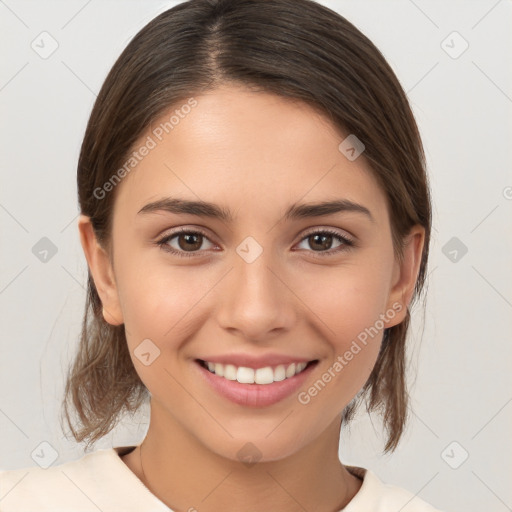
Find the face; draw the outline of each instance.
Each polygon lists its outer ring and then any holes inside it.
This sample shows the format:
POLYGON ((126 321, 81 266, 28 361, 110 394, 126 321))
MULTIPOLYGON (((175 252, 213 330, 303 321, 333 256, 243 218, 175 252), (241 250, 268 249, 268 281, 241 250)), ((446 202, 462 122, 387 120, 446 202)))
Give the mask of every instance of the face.
MULTIPOLYGON (((395 258, 385 197, 362 154, 352 162, 338 148, 347 135, 339 132, 326 118, 304 104, 266 93, 225 86, 195 99, 197 103, 166 134, 157 128, 171 117, 169 113, 153 123, 134 149, 148 143, 148 136, 156 143, 117 186, 113 218, 113 267, 86 251, 108 323, 125 323, 128 344, 135 369, 152 396, 152 416, 162 424, 177 424, 210 450, 234 460, 246 441, 255 444, 264 460, 275 460, 291 454, 320 436, 364 385, 377 359, 384 328, 400 323, 404 318, 416 276, 421 248, 421 232, 408 247, 402 264, 395 258), (284 365, 284 374, 292 362, 311 362, 298 375, 270 384, 244 384, 210 372, 197 361, 238 362, 233 371, 242 382, 251 373, 236 366, 256 369, 284 365), (184 201, 211 203, 198 211, 197 205, 183 208, 184 201), (331 201, 336 207, 305 208, 331 201)), ((268 369, 251 375, 269 376, 268 369)), ((283 371, 269 374, 280 380, 283 371)))

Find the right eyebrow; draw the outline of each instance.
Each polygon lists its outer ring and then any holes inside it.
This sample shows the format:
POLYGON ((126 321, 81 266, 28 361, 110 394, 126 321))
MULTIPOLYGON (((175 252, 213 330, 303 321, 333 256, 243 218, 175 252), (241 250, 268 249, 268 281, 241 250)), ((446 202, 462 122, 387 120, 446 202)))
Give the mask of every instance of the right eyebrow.
POLYGON ((138 214, 149 213, 157 213, 161 211, 178 214, 188 214, 219 219, 224 221, 233 222, 233 217, 230 211, 223 208, 213 203, 197 200, 188 200, 170 197, 149 203, 139 210, 138 214))

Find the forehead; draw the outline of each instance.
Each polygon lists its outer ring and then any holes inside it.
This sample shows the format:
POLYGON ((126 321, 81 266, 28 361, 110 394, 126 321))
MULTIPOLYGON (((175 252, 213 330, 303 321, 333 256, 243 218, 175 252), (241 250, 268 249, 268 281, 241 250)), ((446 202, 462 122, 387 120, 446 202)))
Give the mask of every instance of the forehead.
POLYGON ((123 207, 125 215, 135 215, 146 203, 170 196, 205 200, 229 207, 230 211, 263 216, 303 199, 307 202, 332 198, 342 198, 371 205, 376 212, 385 208, 385 198, 363 155, 351 162, 338 148, 348 134, 343 133, 318 111, 305 103, 264 92, 255 92, 238 87, 225 86, 177 105, 155 120, 134 146, 135 151, 145 145, 150 148, 121 183, 116 209, 123 207), (195 105, 186 109, 182 105, 195 105))

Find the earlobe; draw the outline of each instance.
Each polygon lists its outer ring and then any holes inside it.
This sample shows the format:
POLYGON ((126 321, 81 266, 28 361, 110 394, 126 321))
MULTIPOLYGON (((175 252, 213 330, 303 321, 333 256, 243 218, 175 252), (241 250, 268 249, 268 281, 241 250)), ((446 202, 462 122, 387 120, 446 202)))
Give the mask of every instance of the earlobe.
POLYGON ((98 243, 90 218, 84 215, 80 215, 78 223, 81 244, 89 267, 90 272, 103 307, 103 316, 106 322, 112 325, 121 325, 123 321, 115 278, 109 256, 106 250, 98 243))
POLYGON ((388 301, 388 308, 400 311, 392 319, 385 324, 387 328, 397 325, 403 321, 406 316, 414 291, 420 267, 425 238, 425 230, 423 226, 415 225, 406 237, 403 252, 403 260, 395 262, 392 286, 388 301))

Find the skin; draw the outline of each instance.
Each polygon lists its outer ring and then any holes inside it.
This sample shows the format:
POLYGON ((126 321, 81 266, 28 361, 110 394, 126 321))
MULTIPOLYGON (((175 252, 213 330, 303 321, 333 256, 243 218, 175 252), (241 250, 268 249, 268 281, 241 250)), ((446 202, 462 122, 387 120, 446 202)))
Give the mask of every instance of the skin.
MULTIPOLYGON (((416 225, 409 234, 402 263, 394 255, 386 199, 363 155, 351 162, 337 148, 346 136, 310 106, 275 95, 226 85, 196 98, 198 105, 118 184, 113 214, 113 259, 97 242, 88 217, 80 216, 79 227, 82 245, 104 308, 104 318, 113 325, 124 323, 134 367, 151 394, 150 426, 142 445, 144 476, 140 464, 140 447, 121 458, 159 499, 174 510, 228 511, 261 511, 338 510, 346 505, 360 489, 361 481, 349 473, 338 457, 341 412, 366 382, 376 361, 382 338, 382 330, 306 405, 299 404, 296 393, 269 407, 253 408, 233 404, 197 378, 195 358, 205 355, 246 352, 257 355, 272 351, 320 360, 301 390, 307 390, 347 350, 356 336, 397 303, 403 308, 384 327, 396 325, 404 319, 418 273, 424 238, 424 228, 416 225), (233 223, 191 215, 164 212, 137 214, 145 204, 168 196, 209 201, 233 211, 233 223), (320 217, 287 220, 282 217, 291 203, 308 203, 345 198, 368 207, 374 220, 359 212, 341 212, 320 217), (180 226, 206 230, 208 238, 200 237, 194 257, 182 257, 166 252, 154 242, 180 226), (326 256, 304 232, 327 227, 355 241, 355 246, 333 253, 340 243, 333 237, 326 256), (160 355, 147 367, 133 354, 138 345, 148 337, 160 349, 160 355), (247 236, 252 236, 264 250, 256 260, 248 264, 235 250, 247 236), (237 452, 249 441, 262 453, 259 462, 249 467, 239 462, 237 452)), ((185 253, 187 241, 177 236, 167 244, 185 253)))

